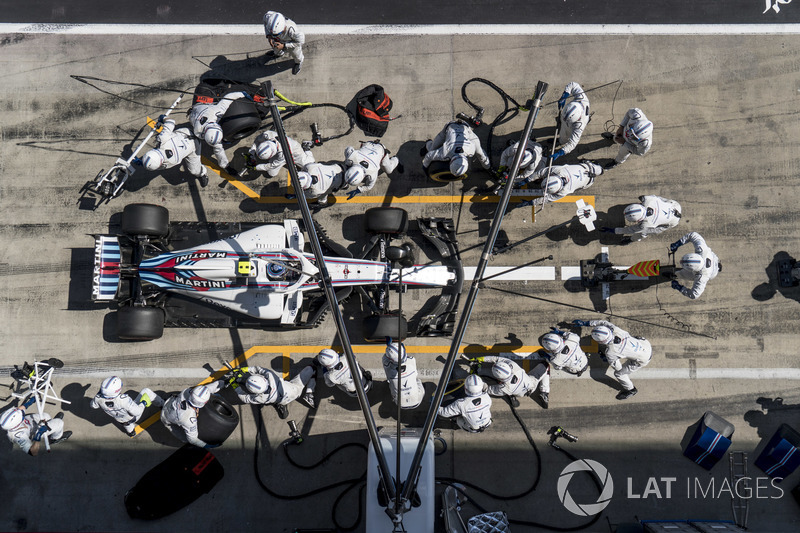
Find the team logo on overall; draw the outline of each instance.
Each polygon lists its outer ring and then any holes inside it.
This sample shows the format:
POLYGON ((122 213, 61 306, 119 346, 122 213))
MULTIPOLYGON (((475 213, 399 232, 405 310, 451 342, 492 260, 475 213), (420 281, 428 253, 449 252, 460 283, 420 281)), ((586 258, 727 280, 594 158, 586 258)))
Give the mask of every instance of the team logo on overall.
POLYGON ((572 462, 563 469, 557 483, 557 492, 559 499, 566 509, 574 514, 581 516, 592 516, 601 512, 610 502, 613 492, 613 481, 608 471, 603 465, 596 461, 586 459, 572 462), (600 481, 602 485, 601 493, 596 502, 580 504, 575 501, 568 490, 568 486, 574 474, 583 471, 592 472, 600 481))

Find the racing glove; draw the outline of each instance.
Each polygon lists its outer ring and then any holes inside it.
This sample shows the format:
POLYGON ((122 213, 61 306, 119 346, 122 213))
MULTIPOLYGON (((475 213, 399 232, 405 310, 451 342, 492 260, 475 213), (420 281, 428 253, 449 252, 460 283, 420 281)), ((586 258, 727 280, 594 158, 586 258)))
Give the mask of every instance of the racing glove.
POLYGON ((550 156, 551 161, 554 161, 565 154, 564 150, 562 149, 560 149, 553 153, 551 157, 550 156))
POLYGON ((132 159, 132 164, 136 166, 143 166, 143 164, 142 159, 138 157, 134 157, 133 161, 132 159))
POLYGON ((32 395, 21 405, 26 409, 35 403, 35 397, 32 395))
POLYGON ((42 437, 47 431, 49 428, 46 423, 42 423, 37 430, 37 431, 33 439, 35 441, 40 441, 42 437))
POLYGON ((672 288, 679 291, 682 291, 683 287, 680 283, 674 280, 672 280, 671 285, 672 288))
POLYGON ((590 323, 587 321, 581 320, 577 320, 577 319, 572 321, 572 324, 576 326, 582 327, 586 327, 590 326, 590 323))
POLYGON ((565 335, 565 332, 555 327, 550 327, 550 330, 554 333, 558 335, 563 336, 565 335))
POLYGON ((347 199, 349 200, 353 198, 357 195, 361 193, 362 192, 358 189, 355 189, 347 194, 347 199))
POLYGON ((670 252, 675 253, 680 246, 681 246, 681 242, 679 241, 677 241, 671 244, 670 244, 669 248, 670 252))
POLYGON ((561 110, 564 106, 568 97, 570 96, 570 93, 569 93, 565 91, 561 96, 558 101, 558 109, 561 110))

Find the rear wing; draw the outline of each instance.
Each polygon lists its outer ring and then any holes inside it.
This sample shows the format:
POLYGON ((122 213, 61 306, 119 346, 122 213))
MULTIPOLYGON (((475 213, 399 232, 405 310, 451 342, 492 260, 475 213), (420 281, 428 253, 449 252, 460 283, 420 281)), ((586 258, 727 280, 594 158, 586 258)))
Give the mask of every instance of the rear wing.
POLYGON ((111 301, 116 299, 118 287, 120 279, 120 245, 117 237, 102 235, 95 235, 95 242, 94 265, 92 284, 92 301, 111 301))

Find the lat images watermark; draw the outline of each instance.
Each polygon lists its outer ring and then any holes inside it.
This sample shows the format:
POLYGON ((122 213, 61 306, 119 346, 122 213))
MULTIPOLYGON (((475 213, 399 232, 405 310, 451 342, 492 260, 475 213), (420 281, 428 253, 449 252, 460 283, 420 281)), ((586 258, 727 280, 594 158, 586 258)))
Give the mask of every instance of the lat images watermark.
MULTIPOLYGON (((649 477, 645 480, 628 477, 624 497, 628 500, 657 499, 702 499, 706 500, 717 499, 781 499, 786 492, 778 485, 783 478, 753 477, 748 476, 732 481, 726 477, 718 478, 707 478, 689 477, 680 480, 676 477, 649 477)), ((609 505, 614 494, 614 485, 611 475, 606 467, 597 461, 585 459, 572 462, 562 470, 557 483, 557 493, 560 501, 569 512, 581 516, 592 516, 601 512, 609 505), (568 489, 571 480, 576 472, 587 472, 594 475, 602 485, 599 496, 595 502, 579 503, 574 500, 568 489)))
POLYGON ((776 13, 780 13, 780 5, 790 4, 792 0, 765 0, 765 4, 766 6, 764 12, 761 14, 765 14, 771 9, 776 13))

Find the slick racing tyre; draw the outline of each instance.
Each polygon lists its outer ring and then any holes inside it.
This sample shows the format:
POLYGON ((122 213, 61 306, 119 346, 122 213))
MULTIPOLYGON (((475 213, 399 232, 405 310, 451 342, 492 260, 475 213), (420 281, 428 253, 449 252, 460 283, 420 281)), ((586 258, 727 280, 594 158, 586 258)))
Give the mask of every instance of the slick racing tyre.
POLYGON ((253 101, 242 98, 233 101, 224 116, 220 119, 219 123, 223 131, 223 140, 227 142, 233 142, 249 136, 257 131, 261 125, 261 118, 253 101))
POLYGON ((152 340, 160 338, 163 334, 165 319, 165 313, 163 309, 155 307, 125 306, 119 309, 117 313, 117 333, 119 338, 124 340, 145 341, 152 340))
POLYGON ((365 214, 365 228, 368 233, 377 234, 398 234, 405 233, 408 228, 408 216, 406 211, 400 208, 390 207, 378 207, 368 209, 365 214))
POLYGON ((214 395, 210 399, 200 411, 198 417, 198 438, 211 445, 217 445, 221 444, 228 438, 238 425, 239 421, 239 417, 235 409, 221 397, 214 395))
POLYGON ((454 176, 450 171, 449 162, 445 161, 433 161, 428 168, 427 171, 428 176, 434 181, 446 183, 451 182, 461 181, 467 177, 467 173, 461 176, 454 176))
POLYGON ((363 335, 366 342, 384 342, 387 337, 403 340, 408 336, 408 327, 406 319, 402 316, 398 315, 372 315, 364 319, 363 324, 363 335))
POLYGON ((133 236, 140 235, 144 235, 152 237, 162 237, 167 235, 169 231, 169 214, 167 209, 161 206, 149 204, 128 204, 123 210, 121 224, 122 233, 133 236))

